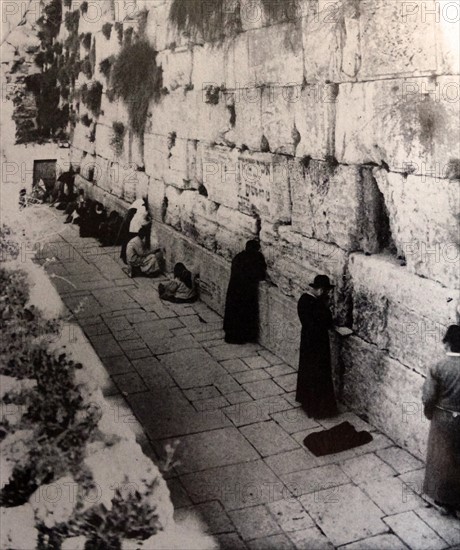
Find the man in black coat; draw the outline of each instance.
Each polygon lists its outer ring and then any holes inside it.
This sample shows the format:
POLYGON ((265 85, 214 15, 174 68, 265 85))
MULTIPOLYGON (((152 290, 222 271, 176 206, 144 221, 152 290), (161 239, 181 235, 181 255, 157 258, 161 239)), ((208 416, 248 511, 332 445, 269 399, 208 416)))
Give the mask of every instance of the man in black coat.
POLYGON ((258 305, 258 283, 265 278, 266 268, 266 263, 263 255, 260 251, 260 243, 255 240, 251 240, 246 243, 245 250, 237 254, 232 261, 231 275, 227 293, 223 327, 225 332, 225 342, 235 344, 243 344, 249 342, 257 342, 259 324, 258 305))
POLYGON ((303 408, 309 417, 318 418, 326 418, 336 416, 338 413, 332 377, 330 344, 328 331, 333 328, 333 320, 328 305, 328 294, 334 288, 326 275, 318 275, 310 285, 311 289, 306 293, 302 295, 298 303, 298 313, 302 326, 298 377, 297 382, 296 401, 301 403, 303 408))

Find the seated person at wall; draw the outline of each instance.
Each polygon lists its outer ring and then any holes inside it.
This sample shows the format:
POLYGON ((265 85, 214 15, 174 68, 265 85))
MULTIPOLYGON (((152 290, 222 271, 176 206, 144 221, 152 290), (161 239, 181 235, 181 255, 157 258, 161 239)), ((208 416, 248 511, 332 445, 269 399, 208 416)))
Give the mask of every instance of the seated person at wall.
POLYGON ((126 255, 128 267, 128 276, 132 278, 136 276, 141 276, 154 277, 161 274, 162 258, 161 250, 156 241, 152 247, 150 244, 150 233, 151 229, 150 225, 145 225, 140 228, 138 235, 131 239, 128 243, 126 249, 126 255))
POLYGON ((450 325, 443 339, 445 354, 444 358, 435 365, 430 368, 423 388, 423 400, 425 416, 431 421, 429 435, 424 485, 423 490, 441 509, 441 513, 456 515, 460 520, 460 325, 450 325))
POLYGON ((264 257, 260 250, 260 243, 255 240, 251 240, 246 243, 245 250, 236 255, 232 262, 230 281, 227 292, 224 319, 225 342, 236 344, 243 344, 249 342, 256 342, 258 337, 258 326, 259 322, 258 307, 258 283, 265 279, 266 263, 264 257))
POLYGON ((196 281, 191 272, 187 269, 183 263, 177 263, 174 267, 174 279, 165 285, 159 283, 158 291, 161 299, 175 303, 192 303, 197 300, 198 296, 196 285, 196 281))
POLYGON ((80 226, 80 237, 89 237, 98 238, 99 234, 99 228, 101 223, 105 222, 107 217, 106 212, 103 206, 100 202, 92 202, 91 200, 91 204, 87 209, 85 206, 85 211, 83 216, 81 217, 80 226))
POLYGON ((79 219, 82 214, 85 205, 85 201, 84 190, 80 189, 78 192, 76 199, 68 204, 65 213, 67 217, 64 223, 79 223, 79 219))
POLYGON ((142 198, 137 200, 132 203, 125 217, 121 226, 117 241, 122 246, 120 256, 120 257, 127 264, 126 249, 128 242, 136 236, 141 228, 142 227, 149 224, 151 220, 148 211, 147 197, 142 198))
POLYGON ((57 180, 54 190, 52 194, 51 206, 54 206, 59 209, 65 209, 68 203, 74 200, 74 185, 75 175, 71 167, 70 170, 61 174, 57 180))
POLYGON ((123 220, 117 211, 112 211, 106 221, 101 223, 99 230, 99 240, 102 246, 113 246, 116 244, 121 225, 123 220))

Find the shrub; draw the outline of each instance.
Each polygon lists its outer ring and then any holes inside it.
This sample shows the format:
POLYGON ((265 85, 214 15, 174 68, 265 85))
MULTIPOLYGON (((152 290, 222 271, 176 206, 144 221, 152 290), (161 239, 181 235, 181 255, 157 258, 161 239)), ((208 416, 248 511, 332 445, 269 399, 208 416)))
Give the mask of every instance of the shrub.
POLYGON ((100 113, 100 109, 102 93, 103 87, 101 83, 96 81, 89 86, 82 86, 82 100, 85 105, 92 111, 94 115, 98 116, 100 113))
POLYGON ((89 79, 91 79, 93 75, 93 68, 88 55, 82 60, 81 64, 80 69, 83 74, 89 79))
POLYGON ((110 144, 118 157, 122 154, 124 146, 124 139, 126 131, 124 124, 120 122, 114 121, 112 127, 113 132, 110 144))
POLYGON ((133 27, 129 27, 124 31, 123 42, 126 46, 128 46, 132 44, 133 33, 134 31, 133 27))
POLYGON ((107 58, 106 58, 100 62, 99 67, 99 68, 101 72, 108 81, 110 78, 111 71, 115 58, 115 56, 111 56, 107 58))
POLYGON ((112 28, 112 24, 108 22, 106 22, 102 27, 102 33, 108 41, 110 39, 111 35, 112 28))
POLYGON ((156 63, 157 53, 147 41, 140 41, 123 48, 112 67, 112 85, 115 96, 122 98, 127 105, 131 128, 137 135, 141 135, 145 127, 150 101, 159 99, 162 87, 162 70, 156 63))
POLYGON ((114 27, 117 34, 119 44, 121 45, 123 41, 123 23, 119 22, 115 22, 115 26, 114 27))
POLYGON ((83 33, 80 35, 80 39, 82 44, 84 48, 88 50, 91 48, 92 34, 88 32, 89 33, 83 33))
POLYGON ((92 124, 92 120, 86 113, 80 118, 80 122, 87 127, 88 127, 92 124))
POLYGON ((80 10, 82 14, 87 13, 88 9, 88 3, 89 2, 85 1, 81 4, 80 9, 80 10))
POLYGON ((69 32, 71 34, 77 33, 79 24, 80 14, 78 10, 74 10, 74 11, 66 13, 65 18, 65 26, 66 28, 69 32))

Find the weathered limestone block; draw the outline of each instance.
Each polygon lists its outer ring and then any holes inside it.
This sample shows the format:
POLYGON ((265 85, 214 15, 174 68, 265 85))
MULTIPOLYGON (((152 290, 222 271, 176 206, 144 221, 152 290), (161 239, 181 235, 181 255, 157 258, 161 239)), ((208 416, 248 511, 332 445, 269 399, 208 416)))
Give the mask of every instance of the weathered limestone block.
POLYGON ((342 359, 344 366, 344 400, 358 413, 366 415, 371 423, 381 429, 399 444, 422 459, 425 457, 425 448, 429 423, 423 416, 423 408, 421 404, 421 390, 424 379, 420 375, 384 354, 384 352, 357 337, 353 336, 343 340, 342 349, 342 359))
POLYGON ((269 20, 266 11, 263 6, 262 0, 241 0, 240 5, 240 16, 243 30, 250 30, 268 26, 269 20))
POLYGON ((341 82, 355 79, 359 68, 360 59, 359 22, 359 3, 354 0, 344 0, 340 2, 330 2, 326 0, 311 0, 305 10, 306 15, 302 19, 302 31, 305 67, 305 74, 307 82, 341 82))
POLYGON ((76 483, 72 476, 65 476, 49 484, 43 485, 34 492, 28 501, 34 510, 35 519, 50 529, 61 523, 65 523, 69 521, 74 512, 76 505, 76 499, 74 493, 76 483))
POLYGON ((198 185, 195 178, 196 164, 196 142, 191 140, 176 138, 173 145, 170 149, 168 155, 168 169, 164 175, 165 183, 173 185, 181 189, 197 188, 198 185))
POLYGON ((164 222, 177 230, 181 230, 181 197, 182 191, 172 186, 165 186, 165 201, 167 205, 164 218, 164 222))
POLYGON ((302 31, 300 21, 296 21, 248 31, 249 66, 251 81, 259 84, 284 86, 302 83, 304 74, 303 63, 302 31))
POLYGON ((80 123, 77 123, 74 131, 73 140, 73 146, 83 151, 93 154, 95 149, 95 143, 91 143, 89 140, 90 134, 90 129, 80 123))
POLYGON ((458 74, 460 66, 460 35, 458 26, 459 18, 459 9, 455 2, 444 2, 446 3, 436 2, 436 9, 440 11, 436 26, 437 44, 436 59, 437 57, 437 70, 438 74, 458 74))
POLYGON ((359 337, 385 350, 398 361, 425 375, 427 368, 442 358, 443 352, 442 339, 448 326, 457 322, 458 291, 444 288, 439 284, 412 274, 398 262, 386 256, 365 256, 361 254, 351 254, 349 264, 349 271, 353 293, 353 329, 359 337))
MULTIPOLYGON (((120 157, 115 155, 115 153, 111 144, 113 135, 113 131, 112 126, 102 124, 98 123, 96 126, 95 154, 106 159, 114 160, 116 156, 116 160, 120 162, 121 161, 120 157)), ((123 148, 126 150, 126 147, 123 148)), ((126 138, 125 141, 126 144, 126 138)))
POLYGON ((195 46, 193 50, 193 64, 192 83, 195 90, 201 90, 208 85, 212 85, 218 87, 227 87, 226 80, 226 61, 229 50, 228 42, 221 45, 213 45, 207 44, 195 46))
POLYGON ((260 330, 259 340, 264 345, 290 365, 297 368, 299 359, 298 353, 299 351, 301 327, 297 312, 297 299, 301 296, 296 296, 295 300, 286 296, 276 288, 266 283, 261 283, 259 288, 260 330))
POLYGON ((94 174, 93 181, 100 187, 110 192, 111 191, 110 184, 110 175, 111 161, 96 155, 94 163, 94 174))
POLYGON ((240 147, 244 145, 254 151, 260 151, 263 132, 262 129, 262 90, 253 86, 239 89, 234 92, 235 125, 230 134, 235 144, 240 147))
POLYGON ((293 104, 301 94, 301 86, 276 86, 263 88, 262 93, 262 105, 261 110, 262 132, 268 141, 270 149, 273 153, 282 153, 290 155, 294 155, 298 144, 298 138, 293 104))
POLYGON ((350 84, 341 84, 337 103, 336 156, 339 161, 348 164, 363 164, 371 162, 381 165, 383 160, 392 171, 405 173, 424 174, 437 172, 444 173, 449 159, 456 158, 451 147, 460 133, 460 124, 458 114, 458 92, 460 84, 460 77, 415 78, 410 80, 387 80, 350 84))
POLYGON ((195 191, 184 191, 180 197, 181 203, 182 233, 207 249, 214 250, 216 245, 216 238, 217 225, 216 221, 217 205, 205 197, 200 195, 195 191))
POLYGON ((181 88, 162 96, 159 103, 152 101, 150 108, 151 115, 147 122, 146 129, 148 133, 167 135, 173 132, 180 138, 189 139, 197 139, 198 100, 201 100, 201 91, 192 90, 185 93, 181 88))
POLYGON ((349 319, 349 308, 348 283, 346 277, 347 256, 346 252, 334 245, 305 237, 295 232, 288 226, 272 226, 263 222, 260 237, 263 251, 268 265, 268 278, 286 295, 298 298, 308 287, 317 274, 327 274, 336 286, 334 293, 333 300, 335 314, 339 323, 344 325, 349 319))
POLYGON ((307 156, 318 159, 334 154, 335 110, 337 91, 336 85, 318 83, 314 85, 307 85, 302 87, 296 86, 291 97, 290 107, 294 115, 294 121, 296 129, 300 135, 300 141, 295 149, 296 156, 301 157, 307 156))
POLYGON ((157 63, 161 66, 163 71, 162 75, 163 81, 163 85, 173 92, 176 89, 190 84, 192 79, 193 57, 191 49, 175 49, 174 51, 170 50, 166 50, 158 54, 157 59, 157 63))
POLYGON ((168 170, 168 157, 169 153, 167 136, 156 134, 146 133, 144 136, 144 156, 146 173, 150 176, 156 179, 163 180, 168 170))
POLYGON ((229 262, 213 254, 203 251, 200 257, 200 264, 199 268, 200 278, 199 284, 200 292, 200 298, 203 302, 223 316, 225 309, 225 304, 227 288, 229 283, 231 266, 229 262))
POLYGON ((21 506, 8 508, 2 507, 0 511, 0 523, 3 527, 0 531, 0 548, 7 550, 13 550, 21 548, 37 548, 38 531, 35 527, 34 513, 31 504, 25 504, 21 506), (20 530, 17 526, 21 526, 20 530))
POLYGON ((165 208, 165 185, 163 181, 155 178, 152 176, 149 183, 148 190, 148 195, 149 209, 150 213, 154 220, 158 221, 162 221, 164 216, 165 208))
POLYGON ((157 51, 161 51, 166 49, 168 41, 168 18, 170 3, 168 0, 155 0, 154 2, 150 2, 149 12, 146 24, 145 32, 148 39, 157 51))
POLYGON ((256 238, 258 230, 258 223, 256 218, 226 207, 222 204, 217 211, 216 220, 218 227, 216 235, 217 251, 223 257, 230 259, 237 253, 243 250, 247 240, 256 238))
POLYGON ((207 191, 209 199, 225 206, 236 209, 238 208, 238 151, 235 149, 232 150, 226 147, 217 146, 215 147, 205 147, 202 151, 202 182, 207 191))
POLYGON ((239 188, 238 193, 239 211, 250 214, 255 211, 263 218, 275 222, 280 221, 289 222, 291 218, 291 208, 288 161, 285 156, 262 153, 250 153, 246 152, 239 155, 239 188))
POLYGON ((382 169, 375 169, 374 173, 381 191, 384 196, 389 213, 392 235, 399 254, 405 258, 409 270, 418 275, 435 280, 450 288, 460 288, 460 239, 459 235, 460 225, 460 203, 459 182, 435 177, 419 176, 411 175, 406 178, 399 174, 389 173, 382 169))
MULTIPOLYGON (((364 0, 359 2, 359 6, 361 29, 361 57, 362 61, 359 76, 361 80, 369 80, 385 76, 409 75, 413 76, 436 71, 436 18, 432 15, 423 17, 422 10, 422 2, 403 5, 397 2, 381 2, 374 0, 364 0)), ((431 4, 434 9, 434 2, 427 2, 426 6, 431 4)))
POLYGON ((294 230, 308 237, 335 244, 346 250, 362 250, 373 253, 379 251, 379 232, 381 228, 381 218, 384 205, 378 188, 373 179, 371 170, 354 166, 332 165, 326 162, 313 160, 306 166, 300 161, 290 161, 290 174, 292 201, 292 225, 294 230))
POLYGON ((190 130, 188 137, 194 139, 203 140, 220 144, 226 144, 227 140, 226 136, 232 129, 231 119, 232 115, 228 108, 225 95, 221 92, 219 95, 219 100, 217 104, 207 103, 206 90, 194 90, 186 94, 195 99, 195 105, 194 107, 196 114, 195 128, 190 130))
POLYGON ((255 86, 254 77, 252 73, 249 59, 248 46, 248 33, 242 33, 229 43, 225 66, 225 83, 227 89, 237 90, 248 87, 251 88, 255 86))

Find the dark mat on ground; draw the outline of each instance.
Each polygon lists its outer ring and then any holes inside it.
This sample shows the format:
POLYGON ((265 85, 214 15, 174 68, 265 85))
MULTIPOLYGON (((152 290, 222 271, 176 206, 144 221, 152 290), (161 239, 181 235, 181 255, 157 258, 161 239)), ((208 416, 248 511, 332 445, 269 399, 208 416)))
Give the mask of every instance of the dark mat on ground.
POLYGON ((353 425, 348 422, 343 422, 327 430, 310 434, 304 440, 304 445, 316 456, 322 456, 330 454, 334 454, 363 445, 368 443, 374 439, 368 431, 357 431, 353 425))

